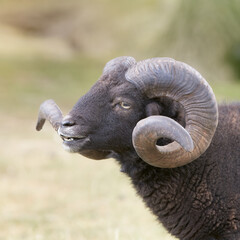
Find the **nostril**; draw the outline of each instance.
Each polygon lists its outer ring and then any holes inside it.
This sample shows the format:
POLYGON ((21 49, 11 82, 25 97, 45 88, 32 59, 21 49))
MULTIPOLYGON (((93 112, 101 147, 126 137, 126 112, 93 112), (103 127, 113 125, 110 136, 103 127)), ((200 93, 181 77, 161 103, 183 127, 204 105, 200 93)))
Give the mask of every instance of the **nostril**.
POLYGON ((67 127, 68 127, 72 126, 76 124, 74 120, 70 118, 65 118, 64 120, 63 118, 62 125, 62 126, 67 127))

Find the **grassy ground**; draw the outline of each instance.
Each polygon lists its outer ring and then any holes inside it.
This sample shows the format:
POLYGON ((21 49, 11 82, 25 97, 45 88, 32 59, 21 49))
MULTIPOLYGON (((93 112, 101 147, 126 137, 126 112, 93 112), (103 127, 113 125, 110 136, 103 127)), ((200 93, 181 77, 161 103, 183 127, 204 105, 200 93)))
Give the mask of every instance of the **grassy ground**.
POLYGON ((77 155, 65 153, 61 146, 61 141, 48 124, 42 133, 35 132, 34 128, 35 122, 30 119, 13 118, 2 114, 1 119, 5 126, 1 128, 0 175, 0 240, 48 240, 68 240, 121 239, 134 239, 138 240, 151 239, 171 239, 155 220, 155 219, 143 205, 141 200, 137 197, 128 180, 119 170, 119 166, 112 160, 96 162, 77 155))
MULTIPOLYGON (((34 130, 40 102, 53 97, 66 114, 79 97, 85 93, 101 74, 102 69, 107 60, 118 55, 132 55, 138 59, 152 57, 155 53, 149 55, 148 49, 156 49, 152 45, 160 30, 166 29, 169 18, 176 9, 176 0, 162 0, 157 5, 155 1, 141 1, 136 12, 136 1, 121 1, 116 4, 109 0, 98 1, 94 4, 87 1, 78 1, 72 0, 67 2, 52 0, 50 4, 45 1, 13 1, 2 0, 0 12, 0 38, 1 42, 0 51, 0 147, 0 240, 129 240, 139 240, 154 239, 170 240, 175 239, 166 233, 136 195, 127 177, 120 173, 118 165, 112 160, 98 162, 64 152, 59 138, 48 124, 40 134, 34 130), (77 12, 62 11, 66 3, 67 10, 71 4, 77 12), (63 36, 57 31, 62 27, 66 30, 63 36), (27 29, 28 33, 21 32, 18 28, 27 29), (50 8, 58 6, 57 11, 52 11, 50 8), (75 47, 81 53, 75 54, 75 47), (69 16, 77 17, 74 21, 69 16)), ((221 81, 210 77, 209 80, 219 101, 231 101, 240 100, 240 83, 229 79, 221 81)), ((201 72, 204 76, 212 76, 199 64, 201 72)), ((197 67, 198 61, 187 62, 197 67)))

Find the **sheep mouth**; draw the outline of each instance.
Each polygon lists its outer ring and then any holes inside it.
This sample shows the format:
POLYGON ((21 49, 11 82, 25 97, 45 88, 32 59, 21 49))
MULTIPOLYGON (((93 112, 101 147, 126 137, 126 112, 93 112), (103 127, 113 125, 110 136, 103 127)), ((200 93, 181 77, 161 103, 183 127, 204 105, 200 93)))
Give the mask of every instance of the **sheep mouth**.
POLYGON ((86 138, 85 136, 74 137, 68 136, 67 136, 60 134, 60 136, 64 142, 70 142, 82 140, 86 138))

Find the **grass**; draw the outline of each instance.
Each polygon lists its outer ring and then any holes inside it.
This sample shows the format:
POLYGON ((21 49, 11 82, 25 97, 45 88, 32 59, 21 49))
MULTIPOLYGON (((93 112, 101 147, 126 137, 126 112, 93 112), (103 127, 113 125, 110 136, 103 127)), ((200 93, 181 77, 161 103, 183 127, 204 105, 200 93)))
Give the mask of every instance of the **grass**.
POLYGON ((80 96, 84 94, 87 90, 100 75, 100 71, 101 64, 97 64, 96 62, 78 58, 73 60, 65 61, 50 60, 39 58, 41 59, 16 59, 2 58, 0 61, 1 85, 0 106, 1 110, 10 114, 30 115, 33 116, 33 110, 39 108, 39 103, 48 98, 53 98, 64 107, 72 107, 67 104, 74 104, 80 96))
POLYGON ((211 85, 214 91, 219 102, 226 102, 239 101, 240 99, 240 82, 230 82, 227 81, 223 82, 213 82, 211 85))
MULTIPOLYGON (((106 62, 117 55, 131 55, 139 59, 164 55, 172 57, 177 51, 166 48, 162 43, 160 31, 165 31, 178 5, 176 0, 150 1, 139 1, 136 11, 136 1, 113 2, 108 0, 91 2, 73 0, 61 3, 55 0, 50 1, 11 0, 13 1, 2 0, 0 12, 0 40, 5 43, 0 46, 0 133, 0 240, 131 240, 159 239, 166 240, 174 240, 159 224, 137 196, 128 178, 119 172, 119 166, 113 160, 93 161, 80 156, 67 153, 61 148, 61 141, 48 123, 41 133, 35 132, 35 123, 40 103, 46 99, 53 98, 62 108, 64 113, 68 112, 80 96, 84 94, 99 77, 106 62), (73 37, 79 38, 78 53, 74 52, 67 41, 69 31, 63 31, 66 36, 52 36, 52 31, 63 28, 61 24, 67 29, 72 29, 73 37), (34 34, 23 32, 5 24, 3 20, 8 21, 13 19, 5 16, 14 16, 13 24, 29 24, 34 34), (75 6, 78 14, 72 14, 74 21, 63 11, 63 16, 69 25, 60 18, 52 19, 54 13, 60 13, 64 7, 75 6), (47 28, 51 36, 40 34, 37 30, 46 31, 47 28), (41 28, 33 20, 37 18, 41 28), (60 6, 57 11, 52 11, 56 6, 60 6), (161 46, 161 51, 155 46, 161 46), (52 20, 48 24, 48 17, 52 20)), ((200 65, 201 73, 207 75, 219 102, 240 100, 240 84, 236 81, 216 81, 211 74, 205 74, 204 65, 200 65)), ((199 61, 188 58, 188 63, 198 67, 199 61)), ((177 60, 182 60, 188 51, 180 46, 183 56, 177 60)), ((205 56, 206 51, 200 51, 205 56)))
POLYGON ((119 171, 119 167, 113 160, 103 161, 92 161, 77 155, 66 153, 61 147, 60 140, 48 124, 41 134, 34 131, 34 121, 27 119, 14 119, 7 116, 0 117, 5 122, 0 141, 1 147, 0 174, 0 239, 8 240, 59 239, 67 240, 74 239, 86 240, 101 239, 160 239, 171 239, 155 220, 134 192, 128 179, 119 171))

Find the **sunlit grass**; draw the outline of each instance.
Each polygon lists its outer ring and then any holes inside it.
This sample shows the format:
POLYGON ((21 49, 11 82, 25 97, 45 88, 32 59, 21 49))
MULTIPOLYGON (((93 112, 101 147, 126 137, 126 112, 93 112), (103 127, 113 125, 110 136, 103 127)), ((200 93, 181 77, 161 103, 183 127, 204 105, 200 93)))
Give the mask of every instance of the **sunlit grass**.
POLYGON ((74 102, 89 89, 92 84, 99 78, 104 64, 95 61, 91 61, 86 58, 75 58, 71 60, 59 61, 39 58, 31 59, 26 59, 0 58, 0 85, 1 89, 0 100, 0 105, 1 111, 5 111, 9 114, 32 115, 34 110, 38 110, 39 103, 49 98, 55 99, 63 108, 66 107, 70 108, 74 102))
MULTIPOLYGON (((173 24, 177 29, 172 39, 174 47, 166 47, 162 38, 162 31, 176 29, 169 27, 170 17, 177 11, 179 2, 175 0, 151 1, 99 1, 75 0, 63 1, 1 0, 0 19, 0 37, 2 44, 0 48, 0 133, 0 240, 138 240, 155 239, 170 240, 175 239, 166 233, 136 194, 128 178, 119 171, 119 166, 114 160, 94 161, 64 152, 61 146, 61 141, 48 123, 41 133, 35 132, 35 121, 40 103, 46 99, 53 98, 62 108, 65 114, 70 109, 79 97, 83 95, 100 76, 105 63, 112 58, 121 55, 131 55, 138 60, 159 56, 177 56, 178 60, 188 59, 190 65, 205 67, 202 61, 221 75, 224 68, 219 71, 218 64, 206 55, 214 56, 213 49, 217 52, 221 49, 215 40, 210 52, 206 47, 207 37, 203 42, 198 33, 207 26, 199 21, 195 32, 191 32, 187 36, 173 19, 173 24), (67 23, 58 17, 51 18, 58 10, 75 6, 70 15, 62 14, 67 23), (201 49, 195 49, 196 42, 200 42, 201 49), (13 27, 24 28, 25 32, 13 27), (194 33, 194 38, 188 37, 194 33), (3 24, 11 22, 9 26, 3 24), (32 29, 25 29, 31 25, 32 29), (62 29, 60 35, 58 29, 62 29)), ((211 69, 214 82, 210 82, 219 102, 240 100, 240 84, 224 77, 222 81, 216 81, 217 75, 211 69)), ((187 31, 183 22, 178 23, 187 31)), ((206 67, 202 75, 206 74, 206 67)))
POLYGON ((129 179, 121 173, 118 165, 113 160, 93 161, 80 156, 67 153, 61 148, 60 140, 48 124, 41 134, 34 131, 34 121, 26 119, 14 119, 1 115, 2 120, 6 121, 5 128, 1 130, 2 134, 0 141, 1 146, 0 171, 0 239, 29 240, 38 239, 65 240, 80 239, 89 240, 102 239, 106 240, 119 239, 160 239, 171 239, 160 226, 143 204, 141 199, 137 197, 134 190, 131 186, 129 179))
POLYGON ((226 81, 222 82, 214 82, 211 84, 214 91, 220 103, 222 102, 226 102, 239 101, 240 99, 240 82, 226 81))

